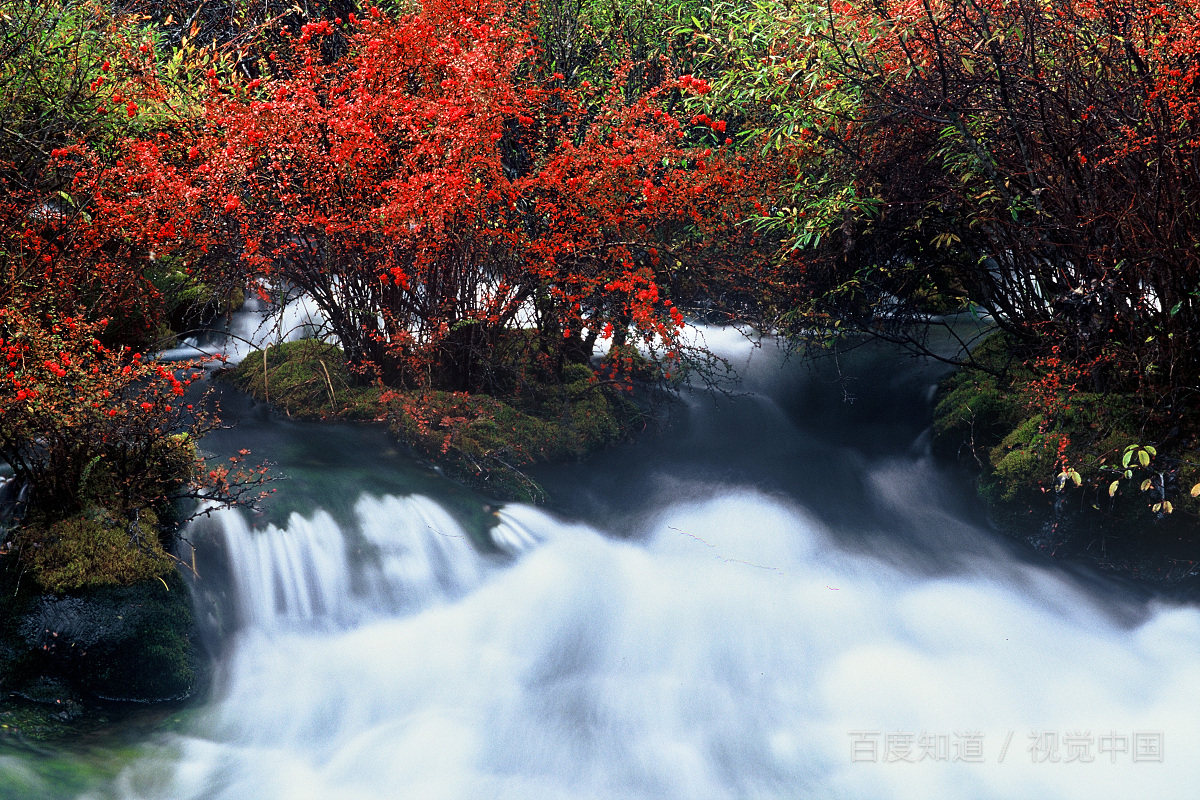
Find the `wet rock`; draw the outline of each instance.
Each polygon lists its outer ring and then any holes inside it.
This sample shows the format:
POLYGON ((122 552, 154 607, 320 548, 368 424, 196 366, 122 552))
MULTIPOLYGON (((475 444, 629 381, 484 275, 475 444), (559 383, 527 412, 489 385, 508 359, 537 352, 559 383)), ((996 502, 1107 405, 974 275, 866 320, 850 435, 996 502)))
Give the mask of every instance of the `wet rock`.
MULTIPOLYGON (((192 615, 186 587, 180 577, 174 574, 128 587, 98 589, 58 595, 20 593, 14 598, 11 589, 0 603, 0 612, 7 617, 0 631, 0 689, 37 702, 81 698, 142 702, 152 702, 187 697, 195 688, 197 658, 192 639, 192 615)), ((73 707, 63 706, 69 718, 76 712, 73 707)))

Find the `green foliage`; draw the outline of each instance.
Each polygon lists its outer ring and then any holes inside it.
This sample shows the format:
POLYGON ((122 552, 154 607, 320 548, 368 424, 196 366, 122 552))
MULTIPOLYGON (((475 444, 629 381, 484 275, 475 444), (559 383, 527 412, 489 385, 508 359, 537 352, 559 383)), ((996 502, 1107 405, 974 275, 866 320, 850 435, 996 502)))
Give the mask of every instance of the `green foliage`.
POLYGON ((976 347, 972 354, 974 360, 989 370, 961 370, 943 382, 934 416, 935 449, 943 456, 956 457, 966 447, 971 454, 982 453, 999 442, 1025 418, 1026 411, 1007 388, 1007 384, 1031 379, 1032 375, 1020 361, 1014 361, 1012 350, 1018 345, 1011 337, 1001 333, 990 336, 976 347))
POLYGON ((0 5, 0 164, 11 163, 18 173, 36 174, 36 165, 48 160, 50 149, 64 142, 68 132, 82 132, 102 123, 95 113, 95 98, 91 83, 102 74, 101 67, 113 46, 103 34, 110 17, 98 6, 51 1, 47 2, 5 2, 0 5))
POLYGON ((1012 501, 1022 496, 1034 493, 1044 488, 1049 476, 1053 475, 1057 453, 1044 431, 1046 420, 1040 415, 1034 415, 1024 420, 990 451, 991 474, 981 487, 984 497, 992 501, 1012 501))
POLYGON ((539 37, 544 53, 544 62, 548 71, 562 74, 568 86, 578 86, 585 81, 600 90, 613 83, 622 62, 633 62, 635 66, 624 78, 627 91, 643 91, 655 85, 663 76, 660 59, 671 59, 677 73, 690 72, 691 59, 686 49, 676 46, 678 28, 697 15, 704 14, 705 0, 568 0, 542 6, 539 21, 539 37))
POLYGON ((763 209, 755 221, 760 230, 779 236, 787 250, 811 249, 838 237, 849 219, 870 219, 878 214, 880 203, 869 180, 862 181, 858 163, 842 140, 862 115, 863 99, 858 87, 841 81, 834 68, 837 58, 829 36, 832 18, 820 2, 786 3, 763 0, 753 3, 711 2, 677 30, 692 40, 697 69, 712 80, 713 92, 691 101, 692 105, 735 122, 741 143, 776 155, 777 173, 774 177, 778 200, 775 208, 763 209), (807 46, 799 51, 788 46, 803 37, 807 46))
POLYGON ((163 256, 149 262, 146 277, 160 296, 161 316, 169 326, 160 339, 209 323, 217 316, 239 309, 245 301, 244 289, 236 286, 228 289, 216 288, 198 279, 184 265, 182 259, 172 256, 163 256))
POLYGON ((1059 514, 1067 497, 1077 500, 1070 506, 1089 512, 1102 527, 1133 530, 1173 512, 1191 519, 1200 513, 1200 500, 1188 491, 1200 478, 1200 458, 1195 439, 1180 438, 1171 417, 1129 395, 1083 391, 1066 385, 1046 397, 1048 366, 1046 360, 1020 361, 1021 344, 1003 333, 993 335, 975 350, 972 357, 986 370, 962 370, 943 382, 934 417, 935 452, 964 460, 977 468, 980 494, 1005 518, 1022 520, 1030 510, 1059 514))

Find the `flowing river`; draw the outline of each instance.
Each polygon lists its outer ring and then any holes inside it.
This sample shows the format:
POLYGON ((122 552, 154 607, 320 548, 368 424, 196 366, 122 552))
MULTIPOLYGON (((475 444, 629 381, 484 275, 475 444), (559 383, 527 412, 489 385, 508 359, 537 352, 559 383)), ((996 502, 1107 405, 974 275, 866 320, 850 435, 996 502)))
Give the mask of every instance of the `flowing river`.
POLYGON ((224 404, 239 426, 207 442, 213 451, 249 448, 290 477, 259 517, 224 511, 190 528, 200 576, 194 587, 206 641, 216 663, 209 698, 170 730, 141 735, 116 775, 83 796, 127 800, 532 800, 688 800, 832 798, 1194 798, 1200 766, 1200 611, 1082 568, 1048 561, 990 531, 963 475, 937 466, 926 453, 931 396, 941 369, 869 347, 815 370, 727 330, 709 330, 709 345, 732 361, 744 380, 738 397, 685 392, 660 433, 578 464, 540 468, 536 476, 555 498, 550 507, 495 506, 412 462, 379 429, 291 422, 231 393, 224 404))

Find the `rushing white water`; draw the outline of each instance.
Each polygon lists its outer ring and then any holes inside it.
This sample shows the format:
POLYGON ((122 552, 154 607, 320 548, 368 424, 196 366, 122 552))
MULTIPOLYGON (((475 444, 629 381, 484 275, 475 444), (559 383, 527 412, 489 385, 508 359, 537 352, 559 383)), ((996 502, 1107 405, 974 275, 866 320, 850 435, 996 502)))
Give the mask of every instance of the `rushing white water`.
POLYGON ((230 315, 225 326, 209 333, 184 339, 176 346, 158 353, 158 360, 173 361, 218 356, 220 364, 237 365, 250 351, 278 343, 320 336, 326 328, 324 316, 309 295, 300 294, 281 303, 267 304, 254 295, 247 297, 242 308, 230 315))
POLYGON ((116 790, 125 798, 304 800, 547 798, 714 800, 725 798, 1075 798, 1192 797, 1200 754, 1200 612, 1191 608, 1155 608, 1138 624, 1121 623, 1064 580, 1040 569, 982 559, 949 577, 933 578, 838 548, 802 508, 744 490, 658 508, 632 539, 618 539, 522 505, 504 508, 491 534, 502 554, 483 554, 443 508, 423 497, 360 499, 355 529, 342 529, 324 512, 256 532, 232 512, 220 518, 242 624, 210 711, 191 735, 174 737, 163 755, 126 772, 116 790), (1050 761, 1049 734, 1057 735, 1058 761, 1050 761), (906 741, 915 764, 898 758, 906 741))

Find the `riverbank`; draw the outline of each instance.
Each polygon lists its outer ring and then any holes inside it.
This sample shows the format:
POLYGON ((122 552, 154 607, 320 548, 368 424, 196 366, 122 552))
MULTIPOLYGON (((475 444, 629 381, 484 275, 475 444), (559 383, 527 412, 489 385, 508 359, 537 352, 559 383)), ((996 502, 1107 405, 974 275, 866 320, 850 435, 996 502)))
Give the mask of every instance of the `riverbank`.
POLYGON ((645 412, 626 395, 598 380, 590 366, 572 363, 563 369, 561 382, 528 380, 503 397, 432 390, 389 390, 353 375, 338 347, 313 340, 299 340, 249 352, 235 368, 221 375, 231 384, 295 419, 385 423, 394 436, 415 454, 470 487, 497 499, 539 503, 546 501, 546 492, 525 470, 536 463, 572 461, 620 442, 645 426, 645 412))
POLYGON ((1004 532, 1053 557, 1087 561, 1104 570, 1150 582, 1177 583, 1200 574, 1200 500, 1190 491, 1200 480, 1200 417, 1194 410, 1161 408, 1131 393, 1088 391, 1051 359, 1025 360, 1017 343, 998 332, 972 352, 981 370, 959 370, 940 383, 934 415, 934 448, 936 455, 962 464, 976 475, 976 486, 994 524, 1004 532))
POLYGON ((140 709, 160 707, 166 715, 188 700, 204 682, 205 668, 194 638, 194 621, 188 588, 181 574, 173 570, 162 577, 126 586, 113 586, 60 593, 44 592, 33 583, 12 554, 0 556, 0 709, 0 742, 13 746, 39 746, 78 737, 140 709))

